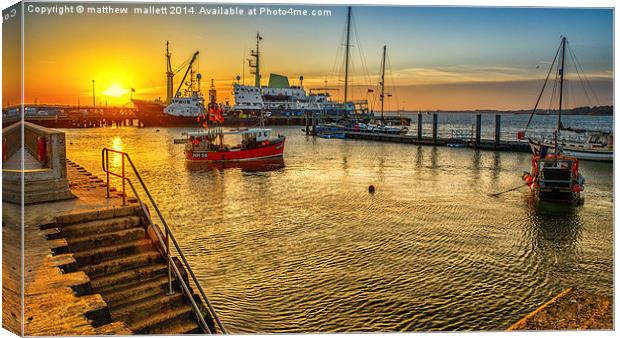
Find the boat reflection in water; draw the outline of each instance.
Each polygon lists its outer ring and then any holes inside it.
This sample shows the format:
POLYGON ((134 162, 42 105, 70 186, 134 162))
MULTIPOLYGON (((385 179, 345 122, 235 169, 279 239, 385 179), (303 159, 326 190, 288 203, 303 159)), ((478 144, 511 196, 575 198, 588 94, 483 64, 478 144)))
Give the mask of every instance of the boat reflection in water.
POLYGON ((532 244, 534 250, 564 257, 569 258, 578 254, 578 244, 580 240, 582 228, 582 223, 579 211, 580 207, 574 204, 569 204, 553 201, 543 201, 536 199, 534 195, 530 194, 526 197, 527 203, 527 215, 528 219, 526 232, 532 244))
POLYGON ((232 169, 241 169, 242 172, 264 172, 275 171, 284 168, 285 166, 283 157, 278 157, 274 158, 242 161, 213 162, 207 161, 200 162, 194 161, 186 161, 186 168, 192 171, 206 171, 232 169))

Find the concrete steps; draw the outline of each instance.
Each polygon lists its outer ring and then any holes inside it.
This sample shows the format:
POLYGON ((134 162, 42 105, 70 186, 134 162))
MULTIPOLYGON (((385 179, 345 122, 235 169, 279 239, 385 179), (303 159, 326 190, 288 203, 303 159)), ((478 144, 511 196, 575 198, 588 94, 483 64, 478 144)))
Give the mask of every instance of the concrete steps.
POLYGON ((97 277, 127 270, 141 267, 157 263, 161 263, 164 261, 159 252, 153 250, 148 252, 125 256, 104 261, 98 264, 82 266, 81 270, 85 272, 89 277, 97 277))
POLYGON ((160 273, 167 273, 167 265, 163 263, 161 264, 156 264, 149 266, 142 267, 109 275, 96 278, 91 278, 91 283, 92 287, 97 289, 101 292, 108 292, 111 290, 118 290, 130 285, 132 285, 137 282, 148 280, 160 273))
POLYGON ((121 320, 131 318, 127 322, 129 325, 140 322, 145 319, 159 313, 165 313, 179 306, 179 304, 183 304, 183 294, 177 292, 167 296, 166 290, 161 290, 163 291, 155 295, 118 306, 110 309, 112 314, 113 320, 121 320))
POLYGON ((135 241, 125 242, 121 244, 97 247, 92 250, 88 250, 88 249, 74 253, 74 257, 79 265, 92 265, 99 264, 106 260, 113 258, 117 258, 141 253, 145 253, 153 250, 151 241, 146 239, 140 239, 135 241))
POLYGON ((168 333, 176 328, 168 324, 173 321, 186 321, 190 320, 194 321, 194 315, 189 305, 185 304, 181 305, 178 305, 168 310, 157 313, 153 315, 132 323, 127 323, 131 330, 136 333, 155 334, 155 332, 168 333))
POLYGON ((166 326, 155 326, 150 329, 149 333, 154 335, 159 334, 167 334, 167 332, 175 332, 179 334, 204 334, 194 319, 186 319, 180 318, 182 319, 175 319, 167 323, 166 326))
POLYGON ((101 291, 102 297, 104 297, 111 308, 115 308, 157 295, 168 291, 168 275, 164 269, 160 275, 152 279, 135 283, 131 283, 130 285, 120 288, 114 288, 101 291))
POLYGON ((137 216, 128 216, 124 217, 114 218, 109 219, 89 221, 88 222, 72 224, 61 227, 61 232, 67 237, 78 237, 105 233, 132 228, 140 226, 140 218, 137 216))
POLYGON ((123 321, 134 333, 161 334, 203 333, 188 302, 173 279, 173 294, 168 295, 168 267, 165 259, 147 235, 146 226, 135 207, 126 207, 113 211, 91 212, 71 215, 58 220, 58 232, 48 231, 51 237, 63 238, 79 269, 88 275, 93 293, 99 294, 107 304, 112 321, 123 321))
POLYGON ((67 239, 67 242, 71 251, 75 252, 122 243, 143 239, 145 238, 145 230, 139 227, 105 233, 72 238, 67 239))

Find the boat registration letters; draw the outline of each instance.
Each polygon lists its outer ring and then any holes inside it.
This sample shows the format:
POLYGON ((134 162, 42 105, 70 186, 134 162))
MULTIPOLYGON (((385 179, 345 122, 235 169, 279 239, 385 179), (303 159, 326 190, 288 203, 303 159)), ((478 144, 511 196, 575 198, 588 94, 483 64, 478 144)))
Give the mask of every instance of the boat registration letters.
POLYGON ((192 156, 194 157, 192 158, 207 158, 208 156, 208 152, 193 152, 192 156))

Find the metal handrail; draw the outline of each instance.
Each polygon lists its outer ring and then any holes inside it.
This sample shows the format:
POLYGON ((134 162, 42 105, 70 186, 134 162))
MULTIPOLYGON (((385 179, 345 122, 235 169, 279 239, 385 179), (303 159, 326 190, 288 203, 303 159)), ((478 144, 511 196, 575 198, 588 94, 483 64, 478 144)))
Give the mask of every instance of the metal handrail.
POLYGON ((109 199, 110 191, 109 176, 112 175, 121 178, 122 182, 122 204, 126 205, 126 197, 125 180, 128 183, 143 211, 147 220, 153 228, 158 229, 153 222, 147 209, 130 179, 125 176, 125 157, 157 214, 164 227, 165 233, 165 241, 162 237, 159 231, 155 231, 160 242, 166 249, 166 259, 168 263, 168 270, 169 292, 172 293, 171 282, 171 270, 174 270, 177 281, 190 300, 192 307, 201 323, 209 333, 213 333, 206 323, 202 314, 195 302, 176 265, 172 260, 169 243, 171 239, 185 268, 190 275, 210 313, 222 333, 226 335, 227 331, 217 315, 204 290, 190 266, 177 241, 164 218, 128 153, 108 148, 102 148, 102 168, 106 175, 106 181, 107 196, 109 199), (120 175, 109 170, 109 152, 120 154, 122 159, 121 164, 122 170, 120 175))

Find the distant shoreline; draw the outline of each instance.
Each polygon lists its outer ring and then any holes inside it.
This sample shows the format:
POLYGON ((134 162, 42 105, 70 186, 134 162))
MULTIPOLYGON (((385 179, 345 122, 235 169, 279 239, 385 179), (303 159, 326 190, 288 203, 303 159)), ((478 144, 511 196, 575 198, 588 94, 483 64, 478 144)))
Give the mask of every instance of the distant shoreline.
MULTIPOLYGON (((531 114, 533 110, 498 110, 486 109, 484 110, 480 109, 478 110, 435 110, 413 111, 390 111, 386 113, 394 114, 416 115, 419 113, 438 113, 461 114, 531 114)), ((614 111, 613 106, 601 106, 597 107, 579 107, 561 111, 563 115, 599 116, 614 116, 614 111)), ((549 111, 540 109, 536 111, 536 115, 556 115, 558 110, 551 110, 549 111)))

